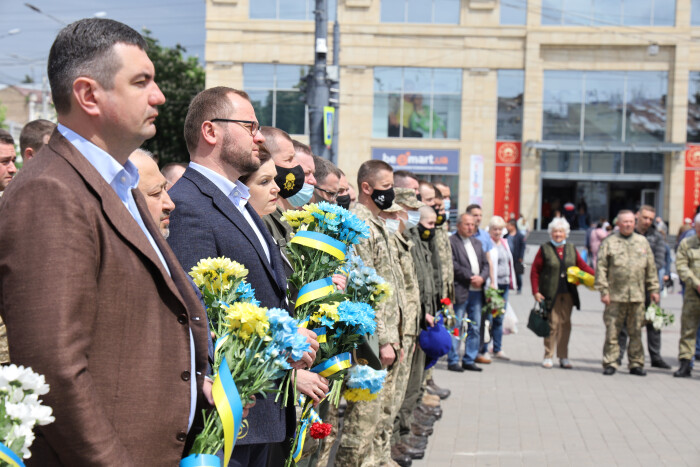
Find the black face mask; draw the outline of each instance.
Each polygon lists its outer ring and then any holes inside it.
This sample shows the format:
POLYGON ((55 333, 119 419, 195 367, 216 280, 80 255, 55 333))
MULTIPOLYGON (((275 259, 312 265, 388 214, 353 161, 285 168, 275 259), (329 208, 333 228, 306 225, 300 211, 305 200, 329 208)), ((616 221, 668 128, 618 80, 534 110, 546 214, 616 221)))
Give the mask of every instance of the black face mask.
POLYGON ((421 240, 427 242, 429 241, 434 237, 435 233, 435 228, 429 229, 425 227, 422 224, 418 224, 418 228, 421 240))
POLYGON ((438 208, 436 206, 432 206, 436 214, 436 226, 440 226, 444 224, 446 220, 446 216, 445 215, 440 213, 438 208))
POLYGON ((393 187, 385 190, 380 190, 374 189, 371 195, 371 198, 375 204, 380 210, 384 210, 389 208, 392 204, 394 200, 395 195, 393 187))
POLYGON ((420 193, 419 193, 415 195, 417 196, 416 197, 418 201, 422 201, 422 197, 420 193))
POLYGON ((302 166, 298 165, 290 169, 275 165, 277 172, 277 174, 274 179, 280 190, 279 194, 282 198, 286 199, 294 195, 300 191, 304 184, 305 175, 302 166))
POLYGON ((345 209, 349 209, 350 207, 351 202, 351 198, 349 194, 345 194, 347 195, 337 196, 336 201, 337 205, 345 209))

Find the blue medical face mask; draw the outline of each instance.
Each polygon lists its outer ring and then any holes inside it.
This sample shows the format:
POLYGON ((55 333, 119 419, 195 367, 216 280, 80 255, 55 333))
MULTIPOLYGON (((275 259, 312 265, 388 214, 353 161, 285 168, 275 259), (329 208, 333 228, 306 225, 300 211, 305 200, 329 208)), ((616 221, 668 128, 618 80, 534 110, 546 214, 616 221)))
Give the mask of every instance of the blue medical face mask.
POLYGON ((406 226, 406 229, 410 229, 416 227, 418 224, 420 220, 420 212, 418 211, 407 211, 407 213, 408 219, 404 222, 406 226))
POLYGON ((306 183, 305 182, 301 190, 292 196, 286 199, 292 206, 296 207, 300 207, 304 205, 310 201, 314 193, 314 186, 306 183))
POLYGON ((444 201, 444 208, 447 214, 451 207, 451 201, 449 198, 445 198, 444 201))
POLYGON ((564 245, 565 243, 566 245, 566 239, 560 242, 555 242, 554 240, 550 240, 551 242, 555 247, 559 247, 564 245))

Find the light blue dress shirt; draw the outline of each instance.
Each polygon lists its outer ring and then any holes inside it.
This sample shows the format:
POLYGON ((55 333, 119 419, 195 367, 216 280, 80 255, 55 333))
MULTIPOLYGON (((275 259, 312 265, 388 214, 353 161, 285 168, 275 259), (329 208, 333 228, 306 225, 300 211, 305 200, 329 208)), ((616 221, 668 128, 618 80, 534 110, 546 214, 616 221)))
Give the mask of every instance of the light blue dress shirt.
POLYGON ((483 229, 478 229, 478 230, 475 236, 482 244, 484 252, 490 251, 494 246, 493 242, 487 230, 483 229))
MULTIPOLYGON (((58 123, 58 130, 88 161, 114 190, 126 208, 135 220, 154 249, 167 273, 171 275, 170 271, 163 256, 154 239, 146 227, 137 207, 131 190, 137 188, 139 180, 138 170, 134 164, 128 160, 123 166, 106 152, 70 129, 58 123)), ((195 350, 194 341, 191 329, 189 329, 190 341, 191 371, 191 398, 188 431, 192 424, 196 410, 196 402, 197 394, 196 381, 195 350)))
POLYGON ((227 178, 208 168, 194 162, 190 162, 189 166, 201 174, 217 186, 221 191, 234 205, 246 220, 258 238, 261 245, 266 255, 268 262, 270 262, 270 255, 268 246, 264 236, 245 207, 250 196, 248 187, 240 181, 233 182, 227 178))

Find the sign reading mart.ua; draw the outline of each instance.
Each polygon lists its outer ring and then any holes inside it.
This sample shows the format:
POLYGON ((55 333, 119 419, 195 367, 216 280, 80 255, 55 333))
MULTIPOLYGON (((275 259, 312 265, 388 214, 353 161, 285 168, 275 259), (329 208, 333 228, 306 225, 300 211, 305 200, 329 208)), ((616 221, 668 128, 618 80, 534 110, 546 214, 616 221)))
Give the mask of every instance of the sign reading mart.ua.
POLYGON ((388 163, 395 170, 404 170, 421 174, 434 174, 459 175, 459 150, 412 149, 378 148, 372 148, 372 159, 381 160, 388 163))

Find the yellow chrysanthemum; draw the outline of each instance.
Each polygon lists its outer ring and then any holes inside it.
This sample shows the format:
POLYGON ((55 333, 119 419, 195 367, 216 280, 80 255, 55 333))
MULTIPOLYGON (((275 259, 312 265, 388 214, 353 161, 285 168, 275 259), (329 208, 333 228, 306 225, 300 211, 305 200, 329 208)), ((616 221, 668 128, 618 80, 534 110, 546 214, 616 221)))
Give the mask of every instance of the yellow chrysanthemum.
POLYGON ((392 293, 392 289, 389 283, 385 283, 377 284, 372 292, 372 299, 375 304, 380 304, 386 300, 390 297, 392 293))
POLYGON ((348 388, 344 393, 344 398, 348 401, 356 402, 357 401, 369 401, 373 400, 377 398, 378 394, 372 394, 369 389, 355 388, 348 388))
POLYGON ((309 319, 312 322, 317 323, 321 323, 321 319, 325 317, 333 321, 338 321, 339 317, 338 312, 338 302, 334 302, 330 303, 325 303, 320 305, 318 310, 313 313, 309 319))
POLYGON ((290 210, 283 212, 282 217, 291 227, 296 228, 300 227, 303 224, 310 224, 313 220, 313 216, 307 212, 303 211, 290 210))
POLYGON ((209 258, 201 260, 193 267, 189 273, 195 283, 198 287, 208 289, 215 293, 229 290, 234 283, 245 278, 249 271, 241 264, 224 257, 218 257, 216 258, 209 258))
POLYGON ((254 334, 264 338, 267 334, 269 330, 269 323, 266 312, 268 310, 247 302, 237 302, 225 309, 227 313, 224 319, 230 332, 245 341, 249 340, 254 334))

